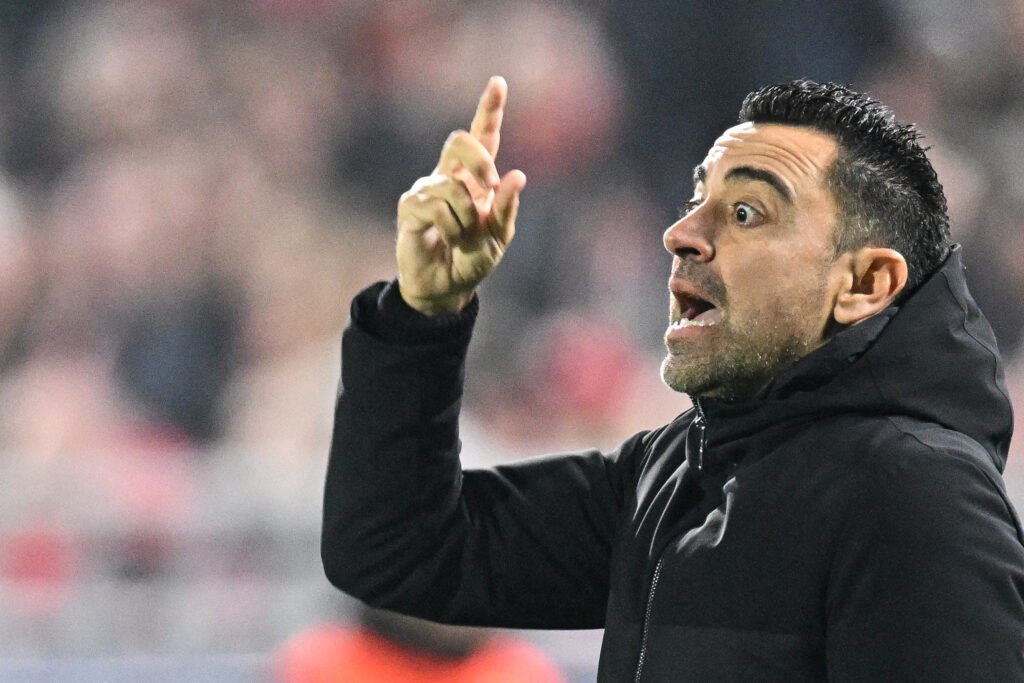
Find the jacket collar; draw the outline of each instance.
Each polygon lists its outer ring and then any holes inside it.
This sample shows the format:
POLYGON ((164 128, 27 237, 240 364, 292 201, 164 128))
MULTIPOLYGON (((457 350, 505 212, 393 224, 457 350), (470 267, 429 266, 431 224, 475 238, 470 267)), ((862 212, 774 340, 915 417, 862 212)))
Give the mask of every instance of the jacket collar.
POLYGON ((899 306, 892 307, 837 334, 831 341, 785 369, 759 399, 740 403, 728 403, 705 398, 698 401, 707 419, 708 447, 752 436, 771 427, 842 414, 900 415, 938 424, 967 435, 984 446, 1001 471, 1012 432, 1012 411, 1003 378, 1002 365, 991 328, 968 291, 960 247, 954 246, 945 263, 899 306))

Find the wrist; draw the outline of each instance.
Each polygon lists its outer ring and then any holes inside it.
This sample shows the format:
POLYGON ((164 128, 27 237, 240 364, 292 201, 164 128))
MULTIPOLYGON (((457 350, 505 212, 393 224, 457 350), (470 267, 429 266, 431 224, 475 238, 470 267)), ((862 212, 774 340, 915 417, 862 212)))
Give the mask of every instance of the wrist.
POLYGON ((473 300, 474 294, 473 288, 466 292, 436 297, 418 297, 409 293, 403 285, 400 277, 398 283, 399 293, 403 301, 412 309, 428 317, 433 317, 458 314, 473 300))

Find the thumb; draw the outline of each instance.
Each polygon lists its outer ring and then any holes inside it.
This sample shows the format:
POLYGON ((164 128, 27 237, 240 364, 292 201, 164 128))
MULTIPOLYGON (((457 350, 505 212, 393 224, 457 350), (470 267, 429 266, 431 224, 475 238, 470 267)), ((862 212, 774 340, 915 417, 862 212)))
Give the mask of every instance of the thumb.
POLYGON ((508 244, 514 235, 515 229, 514 225, 519 205, 519 196, 526 183, 526 175, 517 169, 507 173, 501 180, 495 191, 488 226, 491 235, 503 245, 508 244))

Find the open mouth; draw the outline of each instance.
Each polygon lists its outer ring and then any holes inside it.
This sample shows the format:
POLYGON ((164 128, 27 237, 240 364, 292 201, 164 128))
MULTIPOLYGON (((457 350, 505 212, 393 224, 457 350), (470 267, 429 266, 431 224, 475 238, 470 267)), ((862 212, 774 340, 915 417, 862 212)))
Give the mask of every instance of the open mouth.
POLYGON ((670 329, 680 329, 690 327, 705 327, 717 324, 722 319, 722 311, 711 303, 693 295, 677 292, 673 292, 678 307, 679 317, 671 322, 670 329))

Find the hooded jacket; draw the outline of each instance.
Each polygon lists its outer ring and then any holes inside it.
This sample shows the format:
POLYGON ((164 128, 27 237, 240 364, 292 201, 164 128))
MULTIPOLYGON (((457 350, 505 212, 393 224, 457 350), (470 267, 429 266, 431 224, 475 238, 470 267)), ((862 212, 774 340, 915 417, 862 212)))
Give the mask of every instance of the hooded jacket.
POLYGON ((693 408, 661 428, 636 434, 611 453, 585 452, 542 456, 487 470, 460 469, 458 423, 466 351, 477 304, 449 318, 427 319, 404 306, 394 283, 374 285, 356 298, 343 340, 342 378, 325 492, 322 556, 327 576, 337 587, 369 603, 443 622, 528 628, 604 628, 599 681, 882 681, 1024 681, 1024 535, 1001 479, 1013 423, 993 334, 967 290, 958 248, 905 302, 843 331, 783 372, 760 398, 741 404, 699 399, 693 408))

